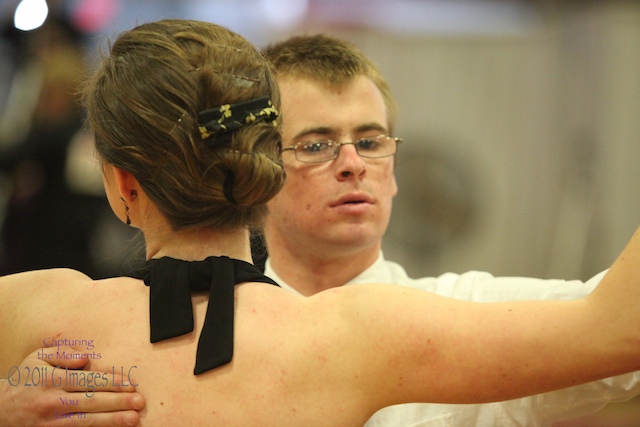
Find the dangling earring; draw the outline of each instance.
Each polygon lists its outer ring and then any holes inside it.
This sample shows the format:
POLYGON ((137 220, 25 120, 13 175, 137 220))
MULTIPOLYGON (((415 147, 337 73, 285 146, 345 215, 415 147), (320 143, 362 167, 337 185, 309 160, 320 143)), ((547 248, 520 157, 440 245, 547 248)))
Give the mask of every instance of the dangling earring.
POLYGON ((129 214, 129 206, 126 201, 122 196, 121 198, 122 202, 123 202, 125 207, 126 223, 128 226, 131 225, 131 220, 129 214))

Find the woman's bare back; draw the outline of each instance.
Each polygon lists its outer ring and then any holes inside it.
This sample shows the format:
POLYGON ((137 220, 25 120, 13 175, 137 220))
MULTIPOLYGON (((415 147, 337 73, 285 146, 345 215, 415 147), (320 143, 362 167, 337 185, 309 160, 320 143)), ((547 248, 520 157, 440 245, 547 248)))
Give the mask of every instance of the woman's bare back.
MULTIPOLYGON (((143 426, 173 426, 182 421, 186 425, 264 426, 299 425, 353 425, 364 422, 371 410, 356 410, 346 384, 343 393, 339 393, 332 373, 335 369, 328 364, 326 372, 328 384, 324 386, 318 384, 321 365, 333 359, 335 350, 311 336, 303 336, 300 322, 304 322, 304 299, 268 284, 258 283, 243 284, 236 287, 236 303, 234 356, 231 363, 197 376, 193 374, 197 344, 207 305, 207 295, 199 294, 193 296, 195 330, 191 333, 153 344, 149 340, 149 289, 142 281, 130 278, 119 278, 93 282, 80 274, 66 270, 34 273, 52 284, 47 301, 36 299, 31 303, 30 315, 19 329, 20 337, 16 342, 26 354, 44 345, 65 341, 75 344, 76 349, 90 353, 91 359, 88 369, 108 372, 106 376, 92 381, 113 381, 113 374, 121 374, 128 378, 145 397, 148 404, 141 414, 143 426)), ((67 382, 88 381, 80 371, 67 376, 67 382)), ((73 402, 60 403, 60 416, 68 411, 73 402)))

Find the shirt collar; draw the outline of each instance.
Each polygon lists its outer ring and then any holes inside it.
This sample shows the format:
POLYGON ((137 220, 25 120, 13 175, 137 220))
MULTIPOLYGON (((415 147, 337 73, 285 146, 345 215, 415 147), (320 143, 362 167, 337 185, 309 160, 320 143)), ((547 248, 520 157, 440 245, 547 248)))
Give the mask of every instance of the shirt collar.
MULTIPOLYGON (((385 281, 381 279, 381 274, 384 269, 383 267, 385 262, 382 251, 380 251, 378 257, 374 263, 365 270, 355 277, 344 284, 347 285, 358 283, 384 283, 385 281)), ((267 258, 265 265, 265 270, 264 274, 272 279, 283 288, 296 294, 303 295, 289 284, 282 280, 278 274, 273 269, 269 258, 267 258)))

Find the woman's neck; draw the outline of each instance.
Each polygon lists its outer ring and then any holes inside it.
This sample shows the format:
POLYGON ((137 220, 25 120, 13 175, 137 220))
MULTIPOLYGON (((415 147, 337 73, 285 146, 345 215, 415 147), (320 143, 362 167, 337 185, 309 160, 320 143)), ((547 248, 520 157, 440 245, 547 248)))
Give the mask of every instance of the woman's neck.
POLYGON ((165 256, 188 261, 202 260, 209 256, 226 256, 252 263, 252 258, 249 240, 249 232, 245 229, 237 229, 226 231, 219 231, 206 228, 195 228, 186 230, 168 232, 163 235, 145 233, 146 255, 147 259, 160 258, 165 256))

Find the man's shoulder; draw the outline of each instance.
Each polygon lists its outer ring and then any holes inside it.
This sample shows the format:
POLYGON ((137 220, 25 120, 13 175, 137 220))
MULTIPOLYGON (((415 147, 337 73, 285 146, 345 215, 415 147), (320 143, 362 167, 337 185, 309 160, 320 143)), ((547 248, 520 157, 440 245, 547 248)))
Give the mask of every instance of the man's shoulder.
POLYGON ((462 282, 473 282, 492 279, 495 277, 488 272, 471 270, 463 273, 444 272, 433 276, 415 277, 410 276, 404 267, 397 262, 385 259, 382 252, 375 263, 351 281, 354 283, 364 283, 373 282, 378 283, 397 284, 412 287, 421 287, 425 284, 433 285, 434 284, 452 285, 462 282))
POLYGON ((431 292, 445 296, 467 299, 470 291, 481 284, 482 288, 486 283, 491 283, 496 278, 488 272, 471 270, 463 273, 459 273, 447 272, 432 276, 419 277, 415 278, 410 276, 402 265, 396 262, 385 259, 381 256, 375 263, 348 284, 375 283, 382 283, 400 285, 431 292))

